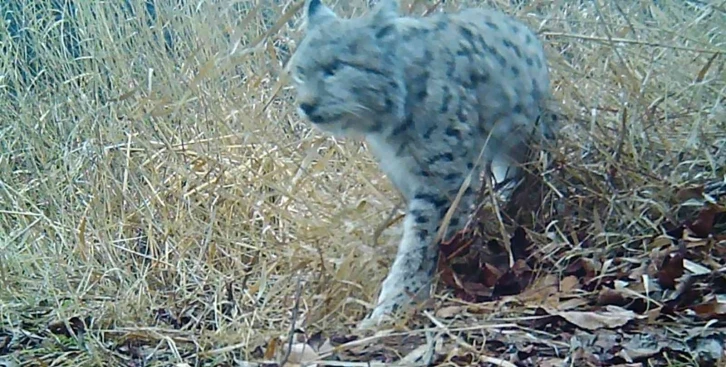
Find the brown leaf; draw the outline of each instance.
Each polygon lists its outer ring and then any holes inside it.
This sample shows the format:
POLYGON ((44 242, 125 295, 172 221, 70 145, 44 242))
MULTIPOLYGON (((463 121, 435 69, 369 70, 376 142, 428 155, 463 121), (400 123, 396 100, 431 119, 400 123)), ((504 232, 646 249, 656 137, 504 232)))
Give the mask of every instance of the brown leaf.
POLYGON ((689 230, 691 230, 696 237, 705 238, 712 234, 713 230, 714 222, 716 215, 726 210, 721 206, 709 203, 707 206, 700 211, 696 220, 692 223, 686 225, 689 230))
POLYGON ((584 282, 588 282, 595 277, 600 269, 600 267, 594 260, 586 258, 578 258, 567 266, 564 271, 565 274, 570 275, 576 276, 582 278, 584 282))
POLYGON ((580 279, 574 276, 568 276, 564 278, 563 278, 560 283, 560 291, 563 293, 570 293, 574 290, 580 288, 580 279))
POLYGON ((483 285, 479 283, 471 282, 464 282, 462 289, 463 288, 467 294, 477 297, 482 297, 489 300, 492 296, 492 289, 483 285))
POLYGON ((492 291, 492 294, 498 296, 514 295, 519 293, 524 290, 531 280, 532 274, 531 268, 521 259, 515 262, 514 266, 502 275, 498 280, 492 291))
POLYGON ((79 334, 85 332, 85 323, 80 317, 74 316, 69 319, 67 323, 62 321, 53 322, 48 325, 48 330, 52 333, 58 335, 62 335, 68 337, 79 334))
POLYGON ((319 359, 320 357, 310 345, 303 343, 294 343, 291 348, 286 365, 290 364, 291 365, 310 365, 310 362, 314 361, 319 359))
POLYGON ((679 202, 684 202, 691 199, 700 199, 703 197, 704 189, 704 185, 691 185, 693 186, 683 187, 678 189, 675 195, 675 199, 679 202))
POLYGON ((546 310, 549 314, 558 316, 575 325, 583 329, 592 330, 616 328, 621 327, 637 317, 635 313, 618 307, 613 306, 607 308, 607 311, 591 311, 593 312, 546 310))
POLYGON ((451 318, 457 315, 461 314, 467 310, 467 306, 447 306, 439 309, 435 312, 435 316, 438 318, 451 318))
POLYGON ((503 272, 489 263, 486 263, 481 266, 480 272, 479 279, 483 285, 490 288, 495 286, 497 282, 502 276, 503 272))
POLYGON ((550 274, 539 278, 527 289, 518 297, 521 300, 541 301, 551 296, 558 293, 558 279, 556 275, 550 274))
POLYGON ((680 252, 670 256, 666 256, 663 260, 661 266, 656 275, 659 283, 664 289, 675 289, 676 284, 676 280, 684 274, 684 255, 680 252))
POLYGON ((720 301, 716 298, 709 301, 689 307, 700 317, 708 319, 713 318, 726 316, 726 302, 720 301))
POLYGON ((626 293, 612 288, 603 287, 600 291, 597 298, 597 304, 602 305, 611 305, 622 306, 626 305, 629 301, 629 297, 626 296, 626 293))
POLYGON ((440 241, 439 250, 443 256, 444 259, 450 260, 461 255, 466 253, 466 252, 472 244, 474 240, 467 238, 468 233, 465 231, 456 232, 450 239, 440 241))
POLYGON ((537 365, 543 367, 558 367, 564 365, 565 365, 565 360, 558 358, 543 358, 539 360, 538 361, 537 365))
POLYGON ((263 358, 266 360, 272 360, 274 359, 277 348, 279 342, 279 338, 272 338, 265 349, 263 358))
POLYGON ((520 260, 525 260, 528 256, 528 251, 527 251, 531 244, 527 237, 526 233, 522 227, 517 227, 512 238, 510 242, 511 247, 512 255, 515 261, 520 260))
POLYGON ((579 297, 578 298, 574 298, 564 301, 560 301, 557 305, 557 309, 561 311, 569 310, 581 307, 586 305, 589 303, 585 298, 579 297))

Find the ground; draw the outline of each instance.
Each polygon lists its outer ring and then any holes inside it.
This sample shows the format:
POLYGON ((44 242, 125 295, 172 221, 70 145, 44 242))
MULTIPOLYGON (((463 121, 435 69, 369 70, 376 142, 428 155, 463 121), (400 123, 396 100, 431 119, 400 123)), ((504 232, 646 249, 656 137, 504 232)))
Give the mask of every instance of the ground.
MULTIPOLYGON (((726 17, 722 3, 667 0, 655 2, 487 1, 478 6, 496 6, 521 18, 541 34, 550 58, 554 93, 565 117, 559 149, 536 158, 530 178, 509 204, 484 195, 477 223, 440 247, 445 255, 435 298, 418 313, 375 335, 356 333, 353 328, 371 306, 396 250, 401 200, 360 142, 335 140, 312 129, 296 115, 283 65, 300 36, 301 0, 250 8, 218 2, 157 2, 152 22, 148 11, 127 12, 110 2, 77 2, 72 13, 60 16, 42 1, 23 8, 21 27, 3 29, 0 75, 0 366, 184 366, 299 365, 313 360, 319 365, 349 366, 400 361, 436 365, 552 366, 569 365, 723 365, 726 309, 726 111, 724 107, 726 37, 722 30, 726 17)), ((405 12, 424 14, 475 1, 403 1, 405 12)), ((366 1, 352 0, 338 8, 348 14, 359 13, 366 1)))

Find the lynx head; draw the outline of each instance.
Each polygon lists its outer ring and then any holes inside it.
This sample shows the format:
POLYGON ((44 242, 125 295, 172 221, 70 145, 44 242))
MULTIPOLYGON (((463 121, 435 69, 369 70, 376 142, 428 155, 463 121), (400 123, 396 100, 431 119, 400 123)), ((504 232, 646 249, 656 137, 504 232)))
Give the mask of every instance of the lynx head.
POLYGON ((395 49, 395 20, 398 16, 398 0, 382 0, 364 17, 349 19, 340 18, 319 0, 307 0, 305 6, 307 25, 304 36, 290 62, 290 70, 296 91, 299 114, 310 121, 320 130, 341 136, 361 136, 381 129, 383 121, 403 118, 405 91, 403 83, 403 68, 397 61, 395 49))

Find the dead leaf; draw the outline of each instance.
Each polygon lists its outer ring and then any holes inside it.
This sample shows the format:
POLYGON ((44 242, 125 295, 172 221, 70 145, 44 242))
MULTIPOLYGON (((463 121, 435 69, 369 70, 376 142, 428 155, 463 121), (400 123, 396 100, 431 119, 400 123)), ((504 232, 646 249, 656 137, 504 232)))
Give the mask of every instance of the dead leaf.
POLYGON ((693 311, 700 317, 708 319, 716 317, 722 317, 726 315, 726 302, 720 301, 719 302, 718 298, 714 298, 709 301, 702 303, 689 307, 693 311))
POLYGON ((498 279, 492 291, 493 295, 500 296, 505 296, 518 294, 524 290, 531 282, 533 274, 531 268, 527 265, 525 261, 520 259, 515 262, 513 266, 498 279))
POLYGON ((675 195, 675 199, 679 202, 684 202, 691 199, 699 199, 703 197, 704 189, 704 185, 694 185, 685 187, 678 189, 675 195))
POLYGON ((556 275, 550 274, 537 279, 530 287, 520 294, 518 299, 523 300, 540 301, 558 293, 558 279, 556 275))
POLYGON ((555 315, 561 317, 567 321, 581 328, 589 330, 608 329, 621 327, 637 317, 634 312, 613 306, 609 307, 607 311, 569 311, 547 310, 550 315, 555 315))
POLYGON ((565 360, 558 358, 542 358, 537 361, 537 365, 543 367, 559 367, 565 365, 565 360))
POLYGON ((598 294, 597 304, 602 305, 610 305, 623 306, 629 302, 629 297, 627 297, 625 292, 607 287, 603 287, 598 294))
POLYGON ((566 276, 568 277, 563 278, 561 282, 560 283, 560 291, 563 293, 569 293, 576 289, 578 289, 580 284, 580 280, 577 277, 573 276, 566 276))
POLYGON ((680 252, 670 256, 666 256, 657 273, 657 278, 660 286, 666 289, 675 289, 677 279, 681 277, 684 273, 684 255, 680 252))
POLYGON ((274 357, 277 350, 277 346, 279 342, 279 338, 272 338, 268 343, 266 349, 265 347, 264 356, 264 360, 273 360, 274 357))
POLYGON ((711 270, 706 267, 699 264, 697 264, 690 260, 686 259, 684 259, 684 268, 690 272, 694 275, 705 275, 711 273, 711 270))
POLYGON ((566 267, 564 271, 565 274, 575 276, 581 278, 584 282, 588 282, 598 274, 600 267, 594 260, 586 258, 580 257, 575 260, 566 267))
POLYGON ((502 271, 488 263, 484 263, 480 268, 481 272, 479 278, 483 286, 490 287, 490 288, 495 286, 498 280, 502 277, 503 273, 502 271))
POLYGON ((716 215, 724 211, 725 209, 718 205, 709 203, 700 211, 696 220, 692 223, 686 225, 688 229, 692 231, 695 237, 706 238, 713 232, 713 228, 716 215))
POLYGON ((512 255, 515 261, 520 260, 524 260, 529 256, 527 251, 531 244, 527 237, 526 233, 522 227, 517 227, 510 241, 512 255))
POLYGON ((438 318, 451 318, 462 313, 466 311, 466 307, 464 306, 446 306, 436 311, 435 316, 438 318))
POLYGON ((79 334, 85 332, 85 322, 80 318, 75 316, 66 321, 68 322, 60 321, 53 322, 48 325, 48 330, 52 333, 58 335, 62 335, 68 337, 79 334))
POLYGON ((319 355, 314 351, 313 347, 305 343, 294 343, 291 348, 287 363, 301 365, 310 365, 311 362, 320 359, 319 355))

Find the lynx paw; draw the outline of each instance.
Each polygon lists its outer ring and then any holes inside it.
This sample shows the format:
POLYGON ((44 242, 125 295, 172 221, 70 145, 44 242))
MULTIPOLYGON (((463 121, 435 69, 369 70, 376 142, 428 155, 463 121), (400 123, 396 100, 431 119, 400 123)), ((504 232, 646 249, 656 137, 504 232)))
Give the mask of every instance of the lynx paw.
POLYGON ((400 287, 401 283, 386 281, 384 284, 376 306, 368 316, 358 324, 358 329, 367 329, 379 327, 383 324, 391 322, 396 320, 400 313, 406 313, 416 307, 421 299, 427 299, 428 293, 421 287, 400 287), (409 294, 411 289, 418 291, 417 297, 412 298, 409 294))
POLYGON ((378 304, 368 316, 361 321, 359 323, 357 328, 360 330, 376 328, 386 323, 392 322, 394 319, 394 313, 401 308, 399 304, 394 301, 390 301, 388 302, 378 304))

